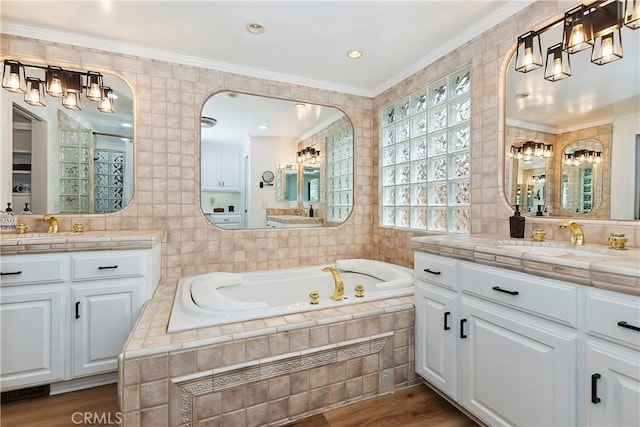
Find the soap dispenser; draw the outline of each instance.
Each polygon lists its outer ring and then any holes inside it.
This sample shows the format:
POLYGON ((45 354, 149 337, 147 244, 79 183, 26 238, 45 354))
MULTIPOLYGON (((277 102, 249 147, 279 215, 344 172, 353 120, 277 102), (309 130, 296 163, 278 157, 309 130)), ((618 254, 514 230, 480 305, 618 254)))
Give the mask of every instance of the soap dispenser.
POLYGON ((525 221, 525 217, 521 216, 520 207, 517 203, 515 206, 515 211, 513 215, 509 218, 510 222, 510 236, 513 238, 524 238, 525 221))
POLYGON ((314 210, 312 205, 310 205, 309 213, 309 217, 314 217, 314 210))

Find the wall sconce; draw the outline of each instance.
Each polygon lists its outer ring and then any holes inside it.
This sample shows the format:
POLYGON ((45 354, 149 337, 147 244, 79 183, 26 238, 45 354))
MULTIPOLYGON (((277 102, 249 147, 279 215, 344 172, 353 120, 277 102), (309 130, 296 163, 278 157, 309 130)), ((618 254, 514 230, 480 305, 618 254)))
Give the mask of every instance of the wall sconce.
POLYGON ((516 53, 516 70, 525 73, 529 72, 542 66, 542 55, 540 37, 536 32, 531 31, 519 37, 518 36, 518 41, 516 53))
POLYGON ((104 80, 102 74, 92 71, 82 72, 65 70, 59 67, 26 64, 13 60, 3 60, 3 87, 8 91, 18 93, 25 93, 24 102, 34 106, 46 106, 46 95, 62 98, 62 104, 65 108, 77 110, 81 110, 81 94, 85 89, 87 99, 96 102, 98 111, 106 113, 113 113, 115 96, 111 88, 104 86, 104 80), (44 71, 44 80, 34 76, 26 76, 25 68, 44 71), (86 77, 86 84, 82 83, 86 77))
POLYGON ((548 158, 553 156, 553 144, 545 144, 541 142, 527 141, 521 146, 516 146, 512 145, 510 148, 509 157, 513 159, 529 161, 535 157, 542 158, 548 158))
POLYGON ((25 73, 24 66, 20 62, 16 61, 4 60, 3 79, 2 87, 9 91, 16 93, 26 93, 25 73))
POLYGON ((632 29, 640 28, 640 0, 626 0, 624 5, 618 0, 598 0, 586 5, 582 4, 565 13, 563 18, 549 24, 537 31, 530 31, 518 37, 517 44, 515 70, 525 73, 540 67, 541 61, 534 59, 538 49, 535 45, 535 37, 540 42, 540 35, 552 27, 562 22, 563 28, 562 42, 547 48, 544 78, 553 82, 571 76, 571 69, 569 55, 579 52, 588 48, 592 48, 591 61, 599 66, 623 58, 621 27, 626 26, 632 29))
POLYGON ((38 78, 26 77, 26 92, 24 98, 25 102, 31 105, 36 106, 46 106, 44 87, 44 82, 38 78))
POLYGON ((624 21, 624 25, 629 28, 633 30, 640 28, 640 0, 626 0, 625 2, 624 21))
POLYGON ((548 48, 545 69, 545 79, 553 82, 571 76, 571 67, 569 54, 562 50, 562 44, 560 43, 548 48))
POLYGON ((296 159, 297 163, 309 162, 310 163, 315 164, 320 162, 320 151, 310 146, 308 146, 297 152, 296 159))
POLYGON ((596 164, 602 163, 602 152, 598 151, 583 149, 585 150, 577 150, 572 153, 565 154, 564 163, 565 165, 574 166, 579 166, 585 163, 596 164))

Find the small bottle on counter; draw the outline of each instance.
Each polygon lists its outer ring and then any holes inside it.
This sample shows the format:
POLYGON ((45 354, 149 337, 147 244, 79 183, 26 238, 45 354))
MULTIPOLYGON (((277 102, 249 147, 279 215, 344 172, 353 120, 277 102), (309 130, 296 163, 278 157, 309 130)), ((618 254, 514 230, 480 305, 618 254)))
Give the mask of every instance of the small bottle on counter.
POLYGON ((521 216, 520 210, 520 206, 516 203, 514 215, 509 218, 510 222, 510 236, 513 238, 524 238, 525 221, 525 217, 521 216))
POLYGON ((314 206, 310 205, 309 213, 309 217, 314 217, 314 212, 313 207, 314 206))

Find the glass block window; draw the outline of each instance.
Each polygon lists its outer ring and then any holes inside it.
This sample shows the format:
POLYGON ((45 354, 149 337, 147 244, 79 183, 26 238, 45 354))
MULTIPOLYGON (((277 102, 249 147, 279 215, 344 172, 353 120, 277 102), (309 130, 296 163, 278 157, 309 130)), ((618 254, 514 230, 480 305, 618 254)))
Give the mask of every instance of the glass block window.
POLYGON ((470 205, 471 147, 470 135, 471 129, 471 91, 470 68, 466 67, 430 84, 413 94, 383 108, 381 113, 380 142, 381 169, 380 174, 380 222, 382 226, 412 229, 462 233, 470 233, 470 205))
POLYGON ((94 189, 95 213, 104 213, 117 211, 123 208, 124 175, 125 159, 125 152, 117 150, 95 149, 94 158, 94 189))
POLYGON ((353 202, 353 131, 351 125, 347 124, 326 137, 325 145, 326 149, 327 185, 327 221, 342 222, 348 217, 351 211, 353 202))
POLYGON ((60 141, 59 154, 60 168, 59 195, 60 213, 90 213, 90 207, 92 203, 90 189, 92 148, 92 131, 72 129, 60 129, 60 141))

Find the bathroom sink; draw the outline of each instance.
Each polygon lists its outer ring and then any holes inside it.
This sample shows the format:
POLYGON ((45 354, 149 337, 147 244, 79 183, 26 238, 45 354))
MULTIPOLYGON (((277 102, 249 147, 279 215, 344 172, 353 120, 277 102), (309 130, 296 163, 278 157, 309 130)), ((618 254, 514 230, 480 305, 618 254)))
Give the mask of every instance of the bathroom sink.
POLYGON ((506 244, 497 246, 500 248, 517 251, 525 253, 533 253, 541 255, 554 257, 563 256, 573 256, 587 258, 606 258, 611 256, 610 254, 570 247, 539 246, 513 245, 506 244))

